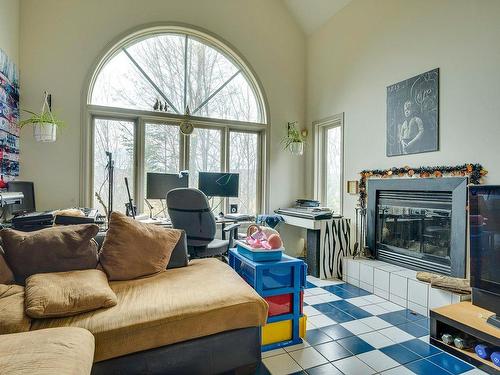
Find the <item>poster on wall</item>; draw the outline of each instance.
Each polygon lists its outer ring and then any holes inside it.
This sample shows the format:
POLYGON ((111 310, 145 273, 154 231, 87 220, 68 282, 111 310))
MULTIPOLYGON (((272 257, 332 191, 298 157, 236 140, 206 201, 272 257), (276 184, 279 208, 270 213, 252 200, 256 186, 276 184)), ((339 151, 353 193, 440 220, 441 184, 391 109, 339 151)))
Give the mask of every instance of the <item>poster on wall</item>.
POLYGON ((438 68, 394 84, 387 87, 387 118, 386 151, 387 156, 394 156, 437 151, 439 147, 439 70, 438 68))
POLYGON ((10 59, 4 51, 0 48, 0 172, 1 178, 4 182, 8 182, 19 175, 19 128, 18 124, 19 120, 19 83, 17 67, 10 59))

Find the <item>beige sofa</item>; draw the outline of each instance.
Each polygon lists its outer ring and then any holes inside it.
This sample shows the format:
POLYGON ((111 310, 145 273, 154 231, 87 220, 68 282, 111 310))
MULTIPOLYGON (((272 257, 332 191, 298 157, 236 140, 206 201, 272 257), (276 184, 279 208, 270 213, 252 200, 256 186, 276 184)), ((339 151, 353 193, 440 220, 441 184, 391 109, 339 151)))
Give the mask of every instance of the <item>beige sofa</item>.
MULTIPOLYGON (((154 362, 158 364, 156 373, 194 373, 199 371, 191 369, 189 360, 196 361, 198 356, 212 360, 199 369, 203 374, 227 370, 220 361, 226 361, 229 368, 236 365, 227 357, 228 353, 250 352, 252 362, 256 360, 259 335, 255 333, 266 321, 268 307, 265 301, 227 265, 216 259, 193 260, 187 267, 170 269, 151 277, 128 281, 109 282, 117 296, 118 304, 112 307, 63 318, 31 319, 24 314, 24 288, 17 285, 0 285, 0 333, 29 332, 24 334, 9 335, 0 337, 0 342, 16 341, 21 342, 27 337, 33 338, 25 353, 34 352, 35 338, 49 342, 53 337, 54 343, 45 347, 51 353, 51 347, 57 347, 57 338, 65 336, 60 327, 73 327, 72 336, 77 341, 82 328, 89 331, 95 339, 94 373, 122 373, 122 369, 143 360, 139 355, 147 352, 148 360, 144 360, 144 366, 128 372, 140 372, 154 362), (238 348, 238 335, 244 338, 251 337, 251 347, 238 348), (179 353, 186 353, 185 363, 179 361, 179 353), (217 347, 217 353, 210 352, 211 347, 217 347), (200 347, 207 348, 204 352, 199 352, 200 347), (227 343, 221 342, 226 337, 227 343)), ((14 364, 27 357, 18 347, 6 345, 3 349, 8 353, 0 357, 0 368, 14 364)), ((89 344, 84 344, 85 355, 78 359, 84 362, 91 350, 89 344)), ((240 365, 253 365, 249 358, 240 365)), ((79 351, 65 356, 71 359, 79 351)), ((243 339, 240 345, 247 345, 243 339)), ((33 365, 28 361, 25 366, 33 365)))

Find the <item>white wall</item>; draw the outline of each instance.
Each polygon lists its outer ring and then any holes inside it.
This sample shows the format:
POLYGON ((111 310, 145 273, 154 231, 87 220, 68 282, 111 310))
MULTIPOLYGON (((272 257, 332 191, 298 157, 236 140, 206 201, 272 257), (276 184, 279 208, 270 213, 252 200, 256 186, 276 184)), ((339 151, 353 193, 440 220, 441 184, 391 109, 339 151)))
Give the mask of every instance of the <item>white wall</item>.
POLYGON ((19 0, 0 0, 0 48, 4 50, 10 58, 15 64, 19 64, 19 31, 20 25, 19 21, 20 9, 20 5, 19 0))
POLYGON ((85 79, 92 65, 108 43, 129 29, 153 22, 180 22, 194 25, 211 31, 229 42, 247 59, 261 81, 269 102, 271 123, 270 178, 270 209, 289 205, 291 201, 303 195, 306 186, 302 176, 304 169, 304 158, 297 159, 280 150, 279 141, 284 134, 287 121, 298 120, 304 123, 305 101, 305 37, 280 0, 217 0, 207 1, 185 0, 152 0, 148 1, 126 0, 21 0, 21 85, 23 94, 22 107, 36 109, 40 107, 44 89, 52 93, 54 111, 68 124, 54 144, 35 143, 29 129, 21 134, 21 178, 35 181, 38 210, 78 205, 79 191, 81 97, 85 79))
MULTIPOLYGON (((358 180, 360 170, 398 166, 454 165, 466 162, 480 162, 489 170, 488 183, 500 183, 500 69, 500 1, 492 0, 376 0, 354 0, 308 39, 307 84, 307 118, 309 122, 345 111, 345 157, 344 162, 345 180, 358 180), (437 67, 440 67, 440 152, 386 158, 385 142, 386 122, 386 86, 437 67)), ((353 217, 358 196, 344 195, 344 216, 353 217)), ((308 192, 312 195, 312 157, 308 154, 308 192)))

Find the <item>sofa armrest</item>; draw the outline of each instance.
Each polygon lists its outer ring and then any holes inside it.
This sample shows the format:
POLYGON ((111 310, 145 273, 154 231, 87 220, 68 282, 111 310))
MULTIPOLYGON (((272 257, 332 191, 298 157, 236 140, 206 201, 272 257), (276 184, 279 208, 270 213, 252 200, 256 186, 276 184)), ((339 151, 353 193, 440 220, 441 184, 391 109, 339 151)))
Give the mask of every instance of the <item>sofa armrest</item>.
POLYGON ((182 229, 182 234, 173 251, 169 262, 167 266, 167 269, 175 268, 179 268, 187 266, 189 261, 188 255, 187 238, 186 234, 182 229))
MULTIPOLYGON (((169 262, 166 269, 178 268, 187 266, 189 261, 188 255, 187 244, 187 239, 186 235, 184 231, 182 231, 181 237, 174 248, 169 262)), ((104 241, 107 232, 100 232, 96 235, 95 239, 98 244, 100 250, 104 241)))

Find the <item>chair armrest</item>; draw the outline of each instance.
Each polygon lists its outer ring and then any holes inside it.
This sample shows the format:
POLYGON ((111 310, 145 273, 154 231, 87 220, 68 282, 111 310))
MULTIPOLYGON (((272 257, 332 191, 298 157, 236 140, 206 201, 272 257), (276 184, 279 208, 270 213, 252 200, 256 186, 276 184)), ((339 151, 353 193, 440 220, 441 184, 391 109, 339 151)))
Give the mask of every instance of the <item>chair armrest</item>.
POLYGON ((237 223, 230 225, 226 227, 225 227, 223 231, 226 232, 230 232, 240 227, 241 225, 240 223, 237 223))

